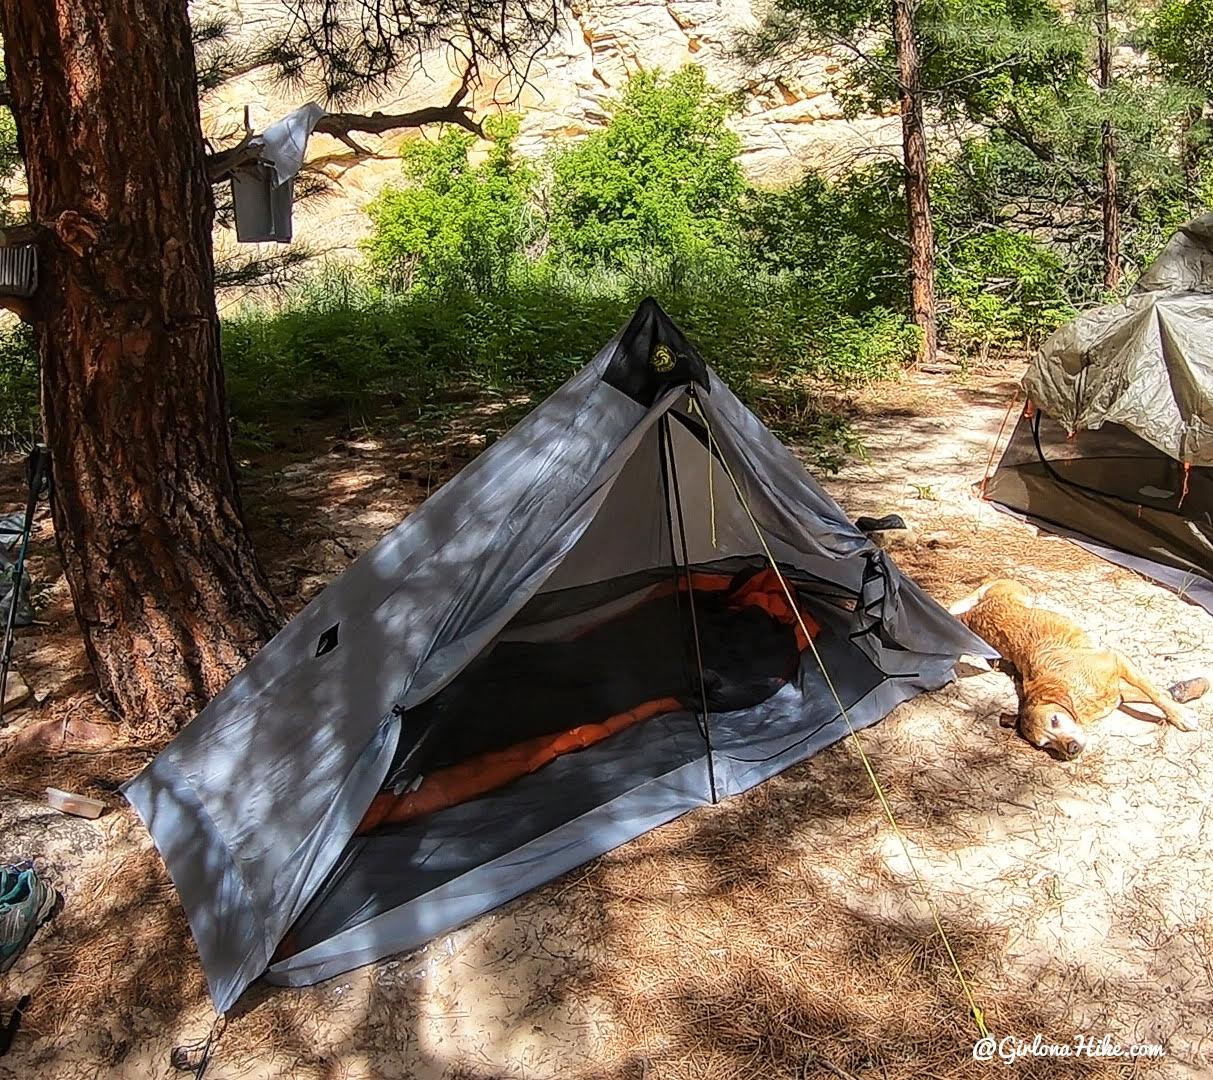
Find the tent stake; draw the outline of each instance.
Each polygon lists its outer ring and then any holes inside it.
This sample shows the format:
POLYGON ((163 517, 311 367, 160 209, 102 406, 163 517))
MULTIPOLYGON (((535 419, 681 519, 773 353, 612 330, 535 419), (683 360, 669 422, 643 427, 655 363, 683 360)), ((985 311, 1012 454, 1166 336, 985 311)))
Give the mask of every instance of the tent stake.
POLYGON ((713 757, 706 686, 689 563, 684 521, 668 415, 663 415, 659 422, 659 432, 662 443, 660 450, 663 486, 665 490, 667 518, 671 543, 671 555, 676 585, 679 570, 674 543, 674 532, 670 496, 672 491, 674 508, 677 514, 682 560, 682 569, 685 579, 696 666, 700 686, 702 709, 701 732, 705 741, 711 801, 716 805, 718 798, 713 757))

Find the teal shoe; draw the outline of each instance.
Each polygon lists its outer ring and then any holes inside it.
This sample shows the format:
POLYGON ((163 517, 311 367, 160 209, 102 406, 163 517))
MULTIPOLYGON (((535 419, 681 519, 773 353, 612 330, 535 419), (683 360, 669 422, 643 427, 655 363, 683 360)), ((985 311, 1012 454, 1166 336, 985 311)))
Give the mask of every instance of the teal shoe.
POLYGON ((57 899, 56 893, 44 883, 28 863, 0 868, 0 974, 8 970, 32 938, 40 925, 49 917, 57 899))

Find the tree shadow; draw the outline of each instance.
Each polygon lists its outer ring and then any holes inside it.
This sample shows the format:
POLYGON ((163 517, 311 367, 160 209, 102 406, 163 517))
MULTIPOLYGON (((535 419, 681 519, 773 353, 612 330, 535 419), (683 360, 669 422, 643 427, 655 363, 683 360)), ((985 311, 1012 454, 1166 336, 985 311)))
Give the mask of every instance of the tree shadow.
MULTIPOLYGON (((844 743, 726 803, 693 812, 472 923, 456 935, 453 956, 434 948, 412 959, 394 958, 303 991, 256 985, 240 1000, 215 1048, 211 1076, 520 1078, 788 1077, 898 1080, 922 1076, 988 1077, 990 1066, 972 1061, 973 1029, 964 995, 918 890, 894 846, 873 844, 890 837, 862 761, 844 743)), ((39 986, 13 1059, 20 1075, 145 1075, 164 1066, 171 1045, 205 1036, 212 1020, 195 948, 174 889, 130 810, 108 817, 97 853, 80 865, 66 909, 35 944, 27 972, 39 986)), ((900 714, 863 736, 871 762, 915 851, 935 852, 924 858, 948 938, 996 1034, 1070 1033, 1071 1004, 1003 976, 1009 927, 943 875, 938 852, 965 853, 982 846, 984 824, 1012 813, 1014 827, 1030 829, 1038 807, 1059 801, 1099 767, 1098 755, 1067 773, 1018 746, 986 716, 975 722, 953 703, 935 715, 928 740, 900 714)), ((284 541, 303 540, 301 525, 314 520, 319 538, 331 535, 316 506, 337 514, 378 505, 376 484, 391 485, 417 452, 402 446, 398 457, 367 451, 367 479, 356 488, 343 484, 340 464, 323 471, 317 488, 262 492, 285 517, 284 541)), ((1135 1075, 1113 1061, 1024 1060, 1007 1071, 1023 1077, 1135 1075)), ((134 760, 91 758, 94 777, 132 775, 134 760)), ((1100 990, 1110 1002, 1130 1001, 1136 989, 1130 973, 1100 990)), ((306 754, 280 780, 288 786, 308 783, 306 754)), ((247 780, 235 765, 228 782, 236 793, 247 780)), ((250 514, 263 530, 266 517, 254 498, 250 514)), ((357 693, 352 681, 332 690, 337 696, 357 693)), ((28 791, 56 773, 22 781, 28 791)))

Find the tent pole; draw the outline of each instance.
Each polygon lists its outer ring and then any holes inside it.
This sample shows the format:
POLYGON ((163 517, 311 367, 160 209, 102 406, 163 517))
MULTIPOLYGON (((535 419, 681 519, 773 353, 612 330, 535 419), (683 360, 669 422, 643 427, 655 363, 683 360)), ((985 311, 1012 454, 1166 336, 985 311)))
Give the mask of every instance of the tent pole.
POLYGON ((695 651, 695 659, 700 689, 702 710, 701 731, 705 741, 711 801, 716 805, 718 797, 714 768, 706 685, 689 562, 681 500, 668 417, 664 414, 658 423, 662 441, 661 458, 663 485, 665 489, 667 517, 671 543, 671 556, 677 585, 678 566, 671 509, 671 490, 673 495, 673 507, 677 514, 680 542, 682 553, 682 570, 685 577, 691 628, 695 651))

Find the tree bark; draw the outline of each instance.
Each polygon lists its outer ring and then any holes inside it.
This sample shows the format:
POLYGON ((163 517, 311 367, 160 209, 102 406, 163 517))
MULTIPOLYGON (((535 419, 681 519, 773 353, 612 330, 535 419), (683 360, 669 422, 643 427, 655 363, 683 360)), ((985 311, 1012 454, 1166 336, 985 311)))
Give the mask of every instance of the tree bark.
POLYGON ((892 28, 898 68, 899 100, 901 114, 910 266, 911 317, 923 334, 919 360, 931 363, 935 359, 937 347, 934 241, 929 194, 927 149, 924 121, 919 52, 913 21, 914 0, 892 0, 892 28))
MULTIPOLYGON (((1105 286, 1111 290, 1119 284, 1121 276, 1121 231, 1117 189, 1118 185, 1114 130, 1110 119, 1103 119, 1101 134, 1102 182, 1102 224, 1103 228, 1102 247, 1105 286)), ((1108 6, 1107 0, 1097 0, 1096 8, 1098 43, 1099 83, 1101 90, 1106 92, 1112 85, 1111 52, 1108 6)))
POLYGON ((40 347, 42 403, 55 483, 53 514, 57 538, 89 658, 101 687, 128 725, 143 734, 175 729, 215 693, 277 627, 279 613, 244 527, 228 430, 212 274, 212 198, 207 178, 186 0, 0 0, 8 84, 24 149, 33 222, 39 233, 40 286, 31 304, 40 347))

